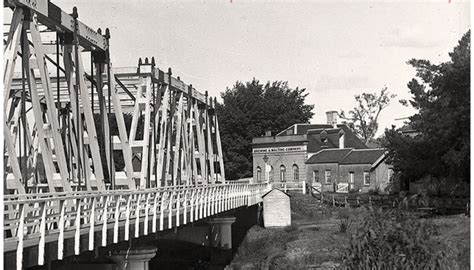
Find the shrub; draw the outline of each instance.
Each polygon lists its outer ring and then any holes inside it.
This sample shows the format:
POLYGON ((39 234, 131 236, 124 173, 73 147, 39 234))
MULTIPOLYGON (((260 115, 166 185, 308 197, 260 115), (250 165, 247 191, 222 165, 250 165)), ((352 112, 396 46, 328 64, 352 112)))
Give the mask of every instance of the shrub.
POLYGON ((387 211, 377 208, 372 208, 368 217, 365 221, 357 234, 352 237, 350 245, 344 257, 344 268, 349 269, 441 269, 448 268, 448 256, 440 244, 430 237, 436 234, 435 228, 422 222, 411 214, 396 210, 387 211))
POLYGON ((353 220, 349 212, 349 210, 345 209, 340 211, 337 217, 339 224, 339 231, 342 233, 346 233, 347 231, 351 226, 353 222, 353 220))

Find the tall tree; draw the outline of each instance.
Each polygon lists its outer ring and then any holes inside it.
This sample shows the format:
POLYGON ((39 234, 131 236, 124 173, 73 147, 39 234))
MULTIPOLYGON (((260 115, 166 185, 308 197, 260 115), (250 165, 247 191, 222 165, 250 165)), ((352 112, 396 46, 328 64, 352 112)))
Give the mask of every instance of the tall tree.
POLYGON ((382 110, 388 106, 392 98, 397 96, 394 94, 390 94, 386 86, 380 90, 380 94, 374 93, 363 93, 360 95, 355 95, 355 99, 358 105, 351 110, 350 110, 347 115, 341 109, 340 117, 345 120, 347 125, 363 140, 365 144, 369 143, 374 137, 378 129, 378 119, 382 110))
POLYGON ((470 160, 470 30, 461 39, 459 43, 449 55, 450 61, 436 65, 427 60, 419 60, 413 59, 407 62, 417 70, 416 77, 407 84, 413 97, 409 102, 414 108, 418 109, 418 113, 410 117, 410 123, 415 130, 419 131, 419 135, 412 139, 401 138, 402 135, 387 129, 385 145, 389 150, 389 160, 406 180, 417 180, 421 174, 442 177, 452 180, 469 180, 470 160), (420 166, 412 167, 409 160, 416 160, 420 166), (425 150, 415 147, 421 144, 425 150), (398 143, 405 140, 404 144, 398 143))
POLYGON ((305 99, 307 95, 304 89, 297 88, 293 89, 289 87, 287 82, 277 81, 271 83, 261 84, 258 80, 254 79, 252 81, 244 83, 238 81, 231 89, 227 89, 221 96, 224 103, 216 105, 216 111, 219 118, 220 130, 226 170, 226 177, 229 179, 235 179, 252 176, 252 152, 251 141, 253 137, 260 136, 269 130, 275 133, 295 123, 307 123, 313 115, 312 110, 314 106, 305 104, 305 99))

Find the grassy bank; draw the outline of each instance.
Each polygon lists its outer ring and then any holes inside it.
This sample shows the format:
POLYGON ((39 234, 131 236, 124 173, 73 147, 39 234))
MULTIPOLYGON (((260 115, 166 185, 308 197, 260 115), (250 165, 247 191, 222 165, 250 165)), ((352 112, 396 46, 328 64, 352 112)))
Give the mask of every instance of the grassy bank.
MULTIPOLYGON (((346 209, 321 206, 312 196, 293 193, 291 201, 292 213, 292 226, 284 228, 262 228, 256 226, 250 229, 229 267, 235 269, 331 269, 344 267, 348 265, 348 261, 355 252, 349 253, 349 249, 359 245, 364 236, 364 232, 371 226, 367 224, 368 220, 375 220, 369 222, 378 223, 377 219, 391 220, 386 217, 373 217, 367 209, 361 208, 346 209)), ((469 218, 462 215, 453 216, 424 219, 414 216, 407 217, 404 222, 410 222, 414 218, 417 225, 414 233, 422 237, 421 233, 430 232, 429 243, 421 243, 432 246, 436 243, 436 252, 428 252, 426 256, 434 256, 432 260, 438 260, 437 250, 443 250, 443 259, 450 263, 451 269, 469 269, 469 218)), ((383 235, 388 226, 393 226, 389 221, 387 226, 380 225, 379 239, 383 235)), ((393 233, 398 234, 395 223, 393 233)), ((371 241, 369 245, 378 245, 371 241)), ((389 215, 386 212, 379 215, 389 215)), ((394 253, 403 251, 394 251, 394 253)))

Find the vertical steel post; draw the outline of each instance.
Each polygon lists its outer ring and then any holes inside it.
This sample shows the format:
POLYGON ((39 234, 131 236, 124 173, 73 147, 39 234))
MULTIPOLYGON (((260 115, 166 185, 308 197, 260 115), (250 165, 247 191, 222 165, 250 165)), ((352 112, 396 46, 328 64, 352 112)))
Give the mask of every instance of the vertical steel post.
MULTIPOLYGON (((26 173, 27 169, 26 162, 26 143, 24 143, 24 152, 23 150, 24 159, 22 156, 22 151, 21 134, 23 134, 24 139, 25 137, 26 129, 23 129, 23 132, 21 132, 22 128, 18 127, 19 128, 18 133, 19 139, 18 137, 19 143, 19 154, 21 159, 20 168, 22 175, 22 179, 24 182, 25 187, 25 191, 28 192, 27 186, 26 173)), ((21 115, 20 120, 25 128, 26 124, 25 100, 26 98, 25 71, 24 68, 22 68, 22 81, 21 104, 21 115)), ((26 36, 26 32, 22 30, 21 34, 20 45, 22 49, 22 53, 27 50, 23 50, 24 46, 30 46, 27 44, 25 44, 26 36)), ((9 157, 12 158, 17 158, 15 157, 9 157)), ((27 57, 29 56, 24 56, 27 57)))
MULTIPOLYGON (((78 16, 77 7, 73 7, 73 11, 72 16, 74 20, 73 42, 74 42, 75 61, 76 88, 76 92, 75 99, 77 104, 76 113, 78 117, 76 120, 76 130, 78 141, 77 139, 77 144, 79 157, 76 158, 77 162, 78 178, 78 189, 80 190, 83 184, 86 186, 85 182, 82 183, 81 179, 82 173, 81 171, 84 163, 84 146, 82 142, 83 137, 82 126, 82 117, 80 113, 79 98, 79 90, 85 91, 79 88, 80 82, 79 76, 83 76, 79 72, 77 65, 79 61, 79 43, 77 31, 78 31, 78 19, 77 21, 78 16)), ((84 170, 84 180, 87 181, 86 177, 86 173, 84 170)))
MULTIPOLYGON (((113 150, 112 136, 111 132, 110 127, 111 108, 111 91, 113 91, 113 89, 111 89, 111 84, 112 86, 111 80, 112 80, 110 71, 111 67, 110 62, 110 52, 109 48, 107 48, 106 53, 106 61, 108 68, 107 67, 108 89, 108 116, 107 118, 109 122, 109 126, 108 124, 109 129, 108 133, 109 137, 109 151, 108 155, 110 156, 109 162, 110 160, 110 165, 109 176, 111 183, 111 189, 115 189, 115 175, 114 171, 113 150)), ((105 36, 107 43, 109 46, 110 32, 109 28, 106 28, 105 32, 105 36)))
MULTIPOLYGON (((60 101, 60 91, 59 64, 59 34, 57 31, 56 36, 56 77, 57 95, 57 107, 59 113, 59 111, 61 106, 60 101)), ((58 112, 58 123, 60 123, 60 115, 58 112)))

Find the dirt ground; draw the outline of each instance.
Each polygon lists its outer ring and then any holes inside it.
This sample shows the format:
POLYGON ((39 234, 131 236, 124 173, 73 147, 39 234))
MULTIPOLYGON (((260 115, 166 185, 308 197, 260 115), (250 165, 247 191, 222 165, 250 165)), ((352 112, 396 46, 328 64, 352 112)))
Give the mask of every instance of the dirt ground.
MULTIPOLYGON (((360 223, 364 218, 366 210, 356 208, 348 209, 334 208, 322 205, 309 195, 297 194, 291 194, 292 225, 284 228, 263 228, 256 226, 252 227, 247 234, 236 255, 227 269, 336 269, 340 264, 350 242, 351 235, 355 233, 360 223), (348 228, 346 232, 341 232, 342 219, 338 218, 342 214, 349 215, 349 221, 344 222, 348 228)), ((453 253, 453 256, 458 258, 459 265, 458 269, 469 269, 469 230, 470 218, 464 215, 456 215, 423 219, 423 221, 434 225, 438 228, 439 234, 434 237, 441 242, 445 243, 453 253)))

